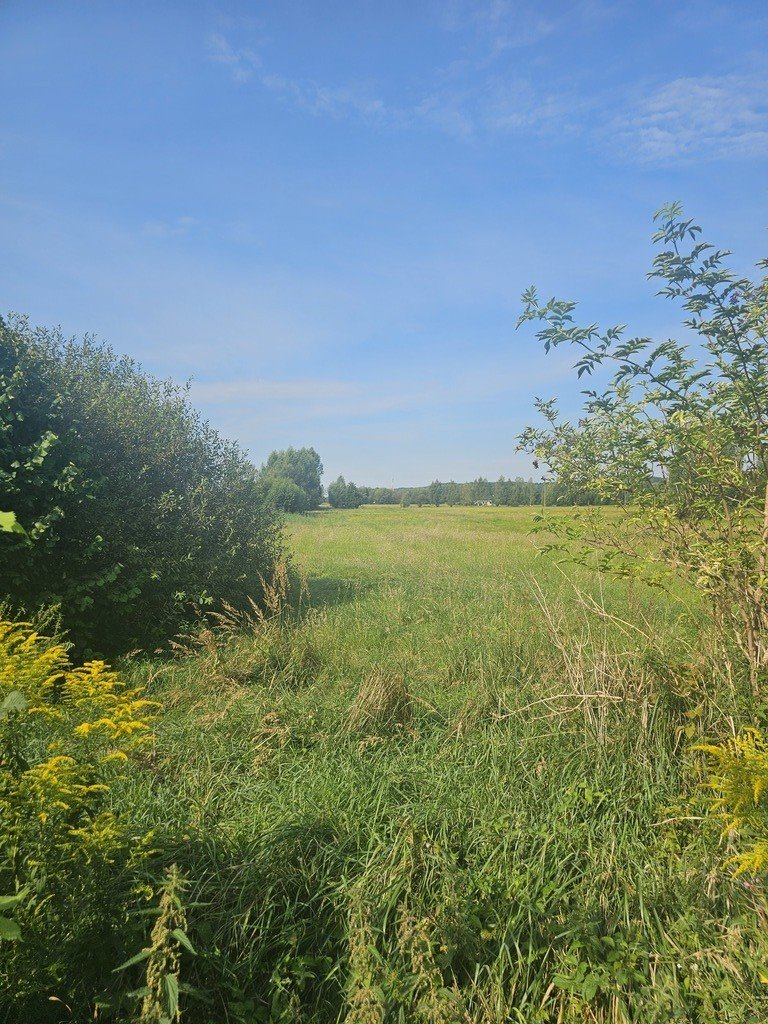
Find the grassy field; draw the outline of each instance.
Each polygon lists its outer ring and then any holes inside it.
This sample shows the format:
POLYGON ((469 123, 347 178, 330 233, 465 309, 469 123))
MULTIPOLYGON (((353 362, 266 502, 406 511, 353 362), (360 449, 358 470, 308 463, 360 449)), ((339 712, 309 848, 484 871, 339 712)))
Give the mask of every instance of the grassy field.
POLYGON ((129 672, 164 704, 155 751, 141 770, 127 777, 113 797, 138 833, 151 827, 165 863, 177 863, 188 878, 189 933, 198 955, 184 954, 180 976, 193 990, 185 998, 185 1019, 191 1022, 535 1022, 760 1022, 768 1019, 768 999, 759 977, 768 962, 768 941, 760 893, 725 870, 717 829, 702 822, 696 805, 697 755, 686 752, 687 732, 704 732, 738 705, 723 689, 719 707, 702 698, 711 664, 693 606, 682 593, 667 597, 564 569, 537 553, 530 509, 381 507, 297 517, 288 523, 290 545, 306 579, 299 611, 202 637, 174 661, 136 662, 129 672))

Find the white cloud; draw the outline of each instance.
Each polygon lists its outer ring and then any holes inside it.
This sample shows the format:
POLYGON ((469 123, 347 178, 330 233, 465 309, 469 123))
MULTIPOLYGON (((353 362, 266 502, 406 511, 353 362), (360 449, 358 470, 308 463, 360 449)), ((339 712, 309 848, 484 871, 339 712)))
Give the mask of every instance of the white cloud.
POLYGON ((211 37, 211 58, 227 67, 236 81, 254 80, 263 88, 292 105, 318 116, 350 117, 368 123, 395 129, 411 129, 429 125, 446 134, 463 140, 470 139, 480 132, 507 133, 524 130, 542 130, 564 123, 572 114, 575 102, 569 96, 552 92, 541 93, 527 80, 520 78, 508 80, 495 76, 482 75, 479 81, 462 83, 462 79, 472 78, 477 69, 473 63, 456 62, 450 73, 435 72, 435 89, 400 105, 388 102, 363 85, 328 86, 310 79, 297 79, 267 71, 258 56, 250 50, 234 48, 223 35, 211 37))
POLYGON ((198 224, 197 218, 189 216, 182 216, 175 219, 169 220, 155 220, 145 222, 142 226, 142 232, 145 236, 159 238, 174 237, 186 234, 198 224))
POLYGON ((482 57, 458 59, 432 73, 432 88, 394 104, 362 84, 330 85, 269 72, 253 49, 235 47, 221 33, 210 38, 211 58, 226 67, 237 82, 251 79, 283 101, 318 116, 346 117, 390 129, 418 129, 427 126, 462 141, 484 135, 567 133, 587 134, 619 159, 651 163, 668 163, 689 158, 751 157, 768 153, 768 76, 747 73, 677 78, 635 97, 604 93, 587 97, 570 82, 538 84, 531 76, 503 74, 489 70, 499 53, 514 46, 529 46, 563 27, 567 19, 593 20, 604 15, 602 6, 594 0, 581 0, 565 15, 552 19, 504 0, 491 0, 483 5, 455 3, 444 18, 444 27, 457 32, 473 26, 485 39, 482 57))
POLYGON ((225 66, 236 81, 247 81, 253 74, 255 69, 261 66, 260 58, 256 52, 248 48, 235 49, 223 34, 215 33, 209 37, 209 51, 210 59, 225 66))
POLYGON ((768 153, 768 81, 765 76, 735 75, 677 78, 657 88, 636 102, 623 114, 613 119, 608 128, 612 145, 625 155, 648 162, 670 162, 691 157, 708 158, 756 156, 768 153))
POLYGON ((261 400, 272 401, 297 401, 342 399, 357 393, 359 389, 356 385, 343 381, 319 379, 300 379, 282 380, 254 379, 250 380, 192 382, 192 392, 197 400, 213 403, 242 403, 261 400))

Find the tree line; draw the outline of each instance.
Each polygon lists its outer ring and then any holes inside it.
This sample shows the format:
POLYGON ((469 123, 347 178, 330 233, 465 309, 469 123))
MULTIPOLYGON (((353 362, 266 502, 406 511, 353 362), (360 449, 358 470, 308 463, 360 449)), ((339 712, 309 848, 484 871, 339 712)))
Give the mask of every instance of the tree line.
POLYGON ((347 509, 368 505, 465 506, 489 505, 500 506, 588 506, 604 504, 605 500, 596 489, 576 486, 555 480, 547 481, 501 476, 494 481, 481 476, 467 482, 433 480, 428 486, 394 487, 357 485, 340 474, 324 491, 321 481, 323 465, 315 448, 290 448, 273 452, 261 467, 259 478, 271 505, 278 510, 291 513, 312 511, 319 508, 325 498, 332 508, 347 509))
POLYGON ((519 476, 512 478, 501 477, 495 481, 480 477, 468 482, 444 481, 435 480, 427 486, 405 487, 358 486, 341 476, 328 487, 328 502, 334 508, 355 508, 365 504, 416 506, 434 505, 465 506, 487 505, 502 506, 548 506, 557 505, 582 506, 602 504, 603 500, 595 490, 570 486, 554 481, 537 481, 519 476))

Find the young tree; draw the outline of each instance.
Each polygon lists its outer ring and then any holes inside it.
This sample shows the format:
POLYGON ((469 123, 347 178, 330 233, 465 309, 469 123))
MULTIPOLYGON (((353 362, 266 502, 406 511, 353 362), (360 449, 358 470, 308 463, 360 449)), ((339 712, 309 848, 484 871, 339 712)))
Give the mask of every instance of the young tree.
POLYGON ((335 508, 358 508, 362 502, 362 498, 358 489, 354 483, 345 481, 344 477, 340 475, 328 488, 328 500, 330 505, 335 508))
POLYGON ((428 490, 429 498, 430 502, 436 506, 439 506, 444 500, 444 486, 440 481, 436 480, 429 485, 428 490))
POLYGON ((585 408, 578 422, 562 420, 554 400, 536 402, 546 425, 525 430, 518 446, 546 464, 555 478, 573 491, 586 490, 621 507, 623 515, 611 523, 586 516, 563 527, 579 558, 597 550, 601 567, 625 573, 653 568, 679 571, 707 593, 715 622, 745 657, 754 690, 765 680, 768 657, 768 279, 754 281, 734 275, 723 263, 728 254, 700 240, 701 231, 675 203, 658 212, 654 242, 662 246, 648 276, 662 282, 661 295, 681 301, 689 315, 684 325, 698 336, 699 346, 640 337, 624 340, 624 327, 577 326, 573 318, 574 304, 553 299, 541 305, 533 288, 523 295, 525 307, 518 324, 534 320, 544 324, 537 334, 546 349, 570 344, 580 352, 575 368, 579 377, 610 365, 614 373, 603 391, 585 390, 585 408))
POLYGON ((306 494, 306 509, 316 509, 322 500, 323 492, 321 479, 323 470, 323 466, 319 456, 315 449, 306 447, 298 449, 290 447, 284 450, 272 451, 261 470, 261 477, 265 482, 281 477, 290 480, 306 494))

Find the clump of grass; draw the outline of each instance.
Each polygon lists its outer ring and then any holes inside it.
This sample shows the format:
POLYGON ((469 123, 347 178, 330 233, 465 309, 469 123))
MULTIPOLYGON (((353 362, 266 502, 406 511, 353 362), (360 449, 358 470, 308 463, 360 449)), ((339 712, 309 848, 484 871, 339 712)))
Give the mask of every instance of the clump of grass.
POLYGON ((347 715, 346 728, 350 732, 374 735, 390 732, 394 729, 407 727, 411 723, 413 715, 413 702, 406 683, 401 675, 380 669, 371 672, 361 685, 347 715))

